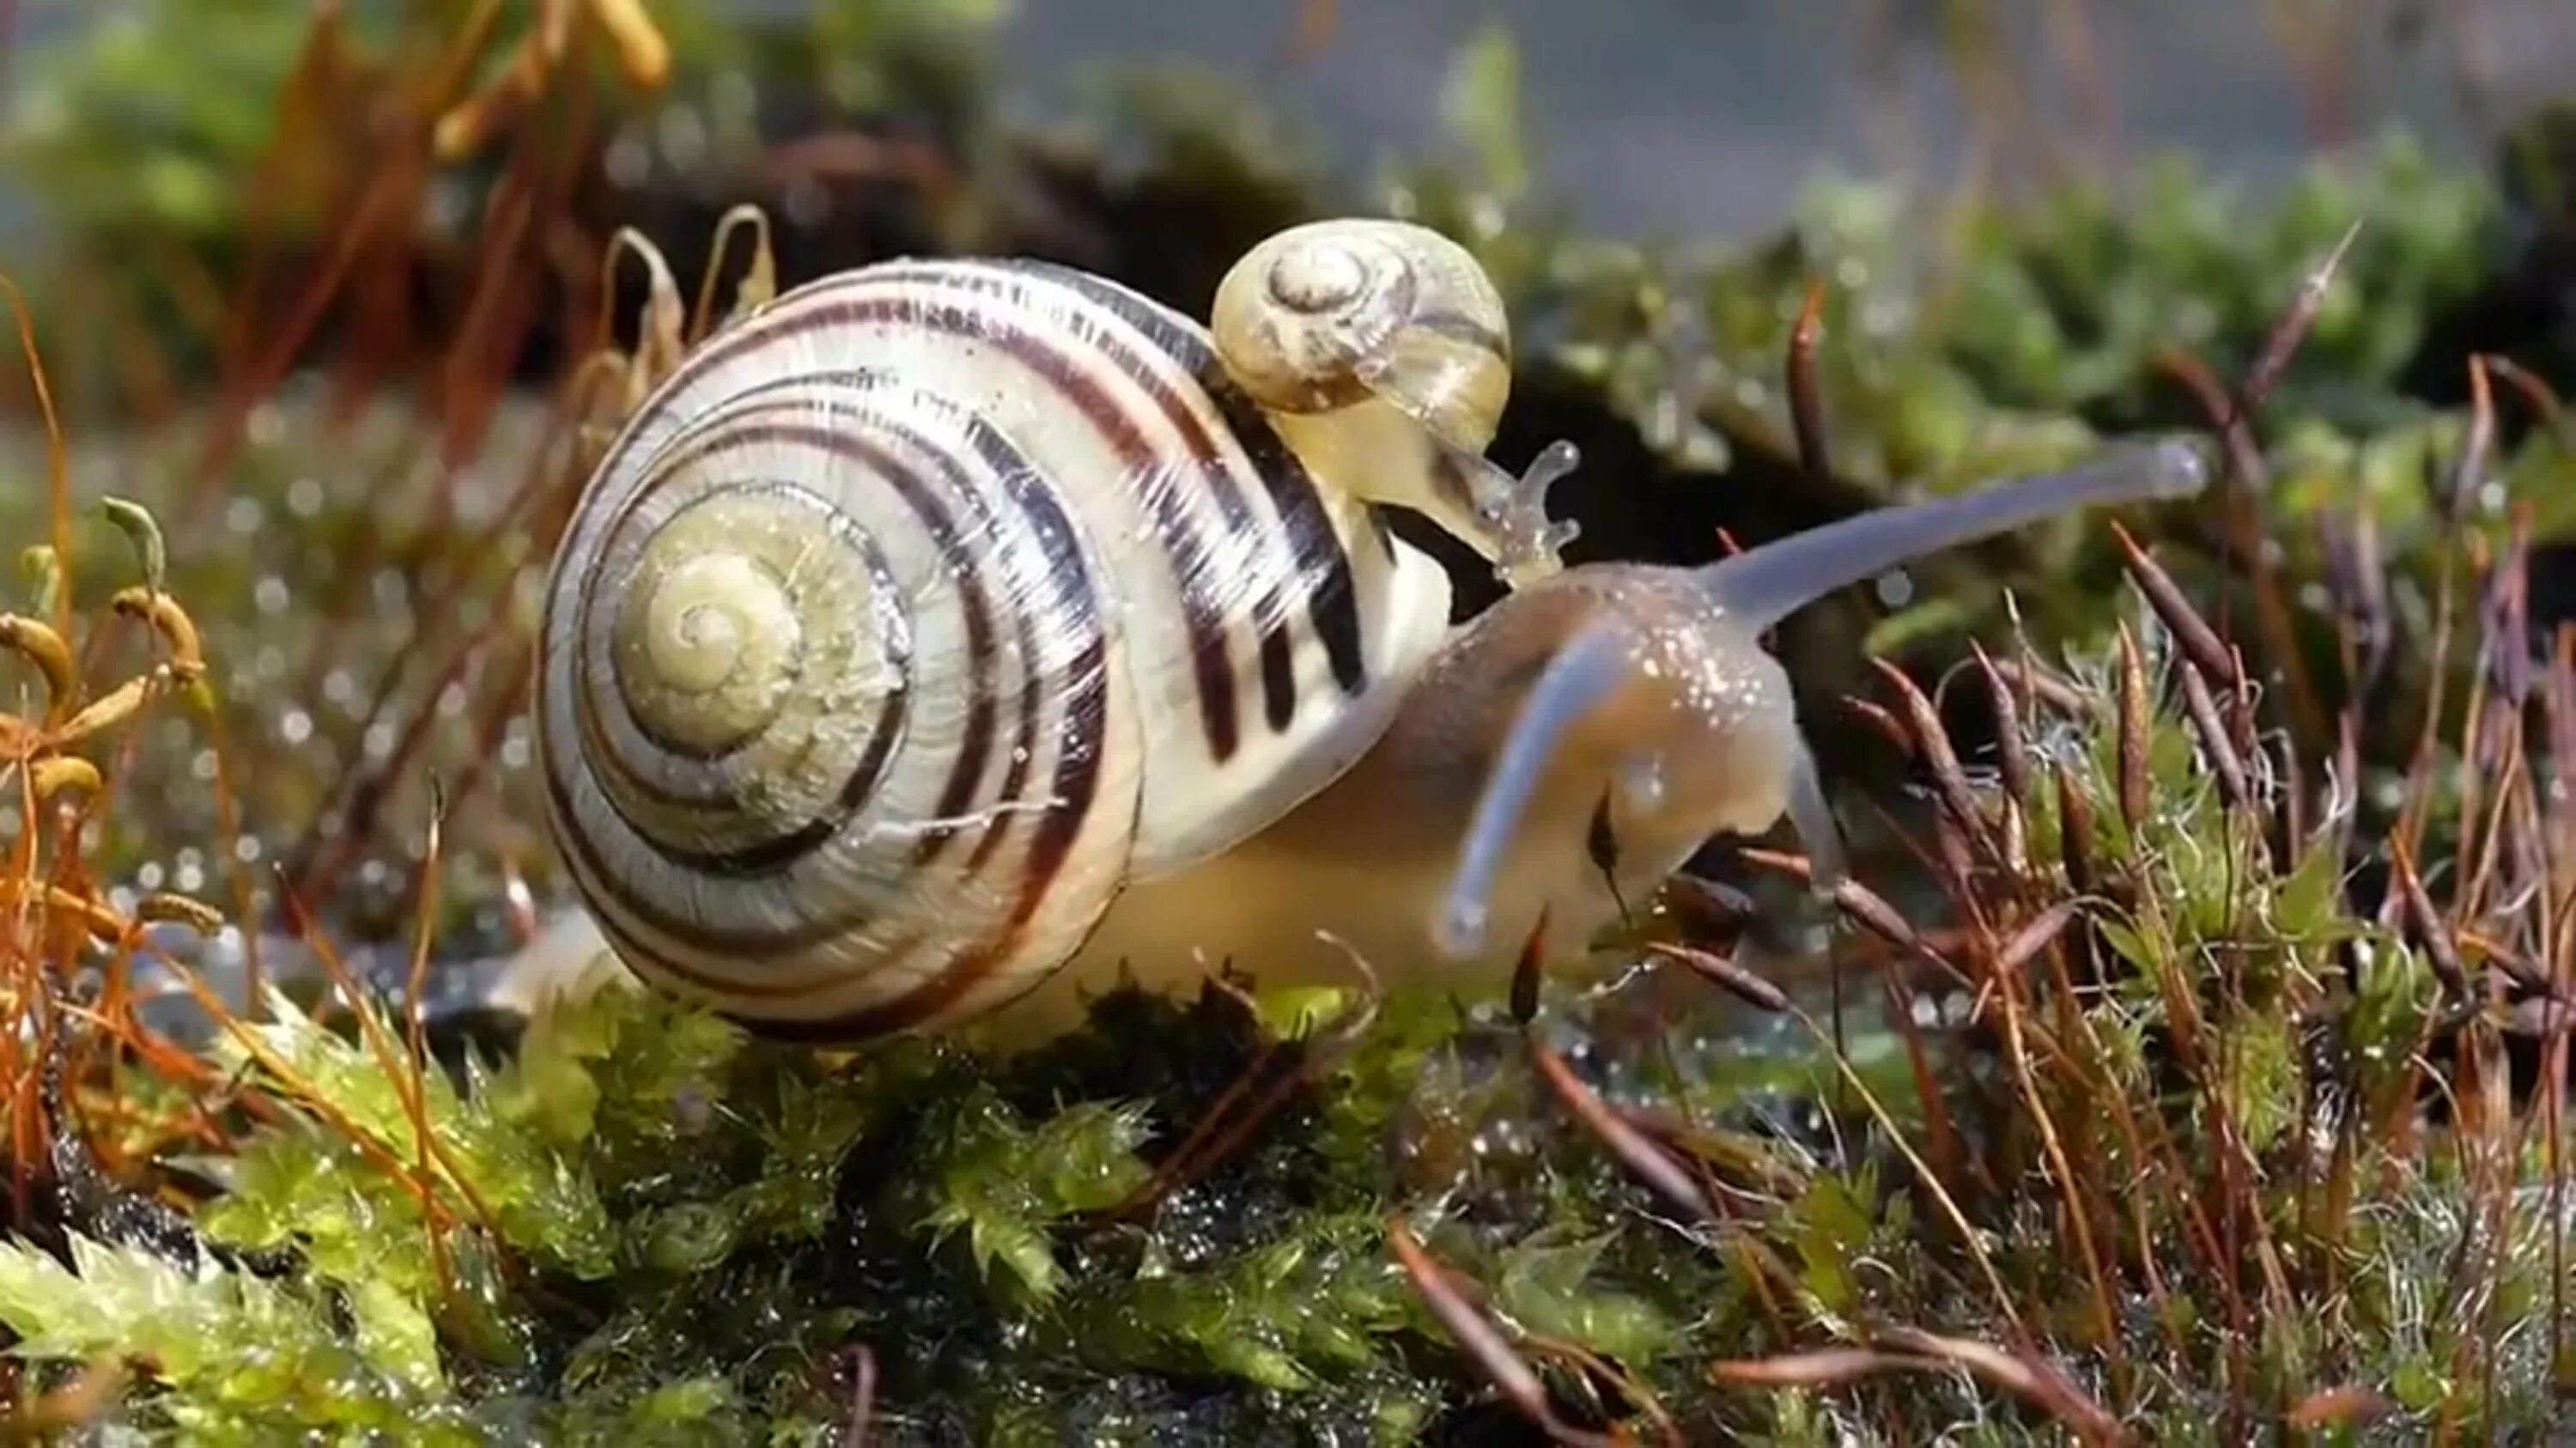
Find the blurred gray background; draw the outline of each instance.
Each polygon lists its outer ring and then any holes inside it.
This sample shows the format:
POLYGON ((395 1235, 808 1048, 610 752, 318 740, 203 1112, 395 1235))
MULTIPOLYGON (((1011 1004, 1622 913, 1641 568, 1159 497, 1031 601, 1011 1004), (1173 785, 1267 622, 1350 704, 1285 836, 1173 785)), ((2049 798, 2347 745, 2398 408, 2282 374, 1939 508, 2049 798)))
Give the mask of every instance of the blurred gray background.
MULTIPOLYGON (((2080 130, 2087 105, 2108 105, 2125 155, 2178 146, 2257 182, 2278 176, 2324 134, 2371 135, 2395 120, 2452 155, 2481 144, 2477 115, 2576 86, 2576 0, 1329 0, 1016 0, 1004 57, 1022 103, 1040 110, 1096 65, 1141 57, 1193 59, 1261 87, 1348 166, 1365 167, 1386 151, 1415 149, 1438 134, 1441 81, 1451 60, 1483 24, 1503 21, 1521 38, 1527 125, 1542 181, 1604 229, 1733 234, 1777 218, 1797 184, 1824 163, 1872 173, 1905 166, 1936 182, 1956 174, 1970 127, 1945 37, 1962 13, 1993 16, 2025 74, 2057 77, 2092 66, 2101 83, 2074 97, 2053 82, 2037 96, 2041 126, 2080 130), (1327 38, 1293 67, 1285 60, 1297 36, 1328 15, 1327 38), (2334 85, 2301 85, 2302 73, 2336 75, 2334 85), (2088 34, 2090 59, 2068 45, 2088 34)), ((117 0, 0 0, 16 7, 20 42, 59 34, 122 8, 117 0)), ((795 9, 806 0, 739 0, 748 9, 795 9)))
MULTIPOLYGON (((2085 33, 2126 155, 2177 146, 2257 182, 2280 177, 2330 125, 2363 139, 2401 122, 2445 154, 2483 146, 2476 113, 2576 91, 2576 0, 1843 0, 1335 0, 1328 40, 1295 68, 1283 61, 1311 5, 1303 0, 1023 0, 1011 34, 1011 63, 1043 93, 1086 66, 1148 52, 1189 56, 1259 83, 1354 167, 1437 137, 1441 83, 1451 59, 1485 23, 1503 21, 1521 41, 1524 114, 1541 181, 1607 229, 1725 234, 1768 224, 1820 164, 1873 173, 1904 165, 1938 182, 1956 174, 1970 127, 1945 42, 1946 16, 1973 10, 1993 16, 2026 76, 2065 75, 2068 37, 2085 33), (2308 37, 2342 85, 2341 117, 2312 118, 2298 51, 2284 37, 2308 37)), ((2050 81, 2041 124, 2072 125, 2084 102, 2050 81)))

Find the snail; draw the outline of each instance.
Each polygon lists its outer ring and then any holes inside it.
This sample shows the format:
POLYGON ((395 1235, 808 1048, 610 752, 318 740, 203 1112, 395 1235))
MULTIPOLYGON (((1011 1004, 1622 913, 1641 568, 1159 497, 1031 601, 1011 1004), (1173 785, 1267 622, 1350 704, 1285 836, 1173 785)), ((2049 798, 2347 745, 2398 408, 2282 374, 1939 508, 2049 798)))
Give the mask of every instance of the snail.
POLYGON ((1557 561, 1572 528, 1546 518, 1545 492, 1574 462, 1562 443, 1517 479, 1483 458, 1508 390, 1509 340, 1500 298, 1463 248, 1407 223, 1344 219, 1292 228, 1248 252, 1218 286, 1208 328, 1103 277, 1025 259, 890 260, 823 278, 744 310, 670 367, 603 451, 546 579, 534 714, 551 834, 598 935, 634 976, 775 1036, 836 1044, 1014 1016, 1048 1018, 1127 976, 1151 988, 1225 960, 1270 981, 1348 977, 1348 950, 1409 976, 1495 980, 1525 949, 1562 961, 1713 836, 1793 823, 1829 888, 1840 846, 1780 668, 1758 637, 1803 603, 1926 554, 2079 507, 2185 495, 2206 485, 2206 463, 2182 441, 2126 445, 2064 473, 1862 514, 1702 567, 1557 561), (1446 573, 1387 527, 1387 507, 1419 511, 1477 548, 1511 585, 1490 608, 1453 625, 1446 573))

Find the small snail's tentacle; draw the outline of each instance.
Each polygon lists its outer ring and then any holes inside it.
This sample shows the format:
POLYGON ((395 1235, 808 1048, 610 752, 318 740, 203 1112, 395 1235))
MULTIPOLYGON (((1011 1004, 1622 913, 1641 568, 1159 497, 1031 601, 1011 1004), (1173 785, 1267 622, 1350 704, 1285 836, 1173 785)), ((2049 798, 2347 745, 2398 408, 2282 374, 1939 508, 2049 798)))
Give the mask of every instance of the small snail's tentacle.
POLYGON ((1856 583, 1931 553, 2001 533, 2077 508, 2189 496, 2204 489, 2211 473, 2203 453, 2189 440, 2168 439, 2149 444, 2124 444, 2075 467, 1937 499, 1857 514, 1707 565, 1698 575, 1711 601, 1746 631, 1760 631, 1835 589, 1856 583))
POLYGON ((1356 497, 1421 512, 1494 563, 1497 575, 1516 586, 1560 570, 1559 550, 1576 536, 1575 524, 1548 519, 1549 488, 1579 464, 1572 444, 1556 442, 1517 479, 1485 458, 1508 394, 1513 359, 1502 297, 1470 253, 1446 236, 1406 222, 1341 219, 1290 228, 1253 249, 1226 275, 1216 294, 1210 324, 1226 368, 1320 476, 1356 497))
POLYGON ((1484 784, 1462 844, 1459 863, 1434 921, 1434 944, 1445 954, 1462 960, 1484 950, 1497 877, 1551 764, 1560 740, 1591 710, 1618 689, 1631 673, 1632 654, 1623 631, 1611 624, 1594 624, 1565 643, 1531 687, 1484 784))
POLYGON ((1476 516, 1497 545, 1492 557, 1497 578, 1514 587, 1524 586, 1561 569, 1561 550, 1580 535, 1579 525, 1571 520, 1551 520, 1545 504, 1554 484, 1580 468, 1580 452, 1573 443, 1561 439, 1542 450, 1517 479, 1479 455, 1455 454, 1454 462, 1471 481, 1476 516))

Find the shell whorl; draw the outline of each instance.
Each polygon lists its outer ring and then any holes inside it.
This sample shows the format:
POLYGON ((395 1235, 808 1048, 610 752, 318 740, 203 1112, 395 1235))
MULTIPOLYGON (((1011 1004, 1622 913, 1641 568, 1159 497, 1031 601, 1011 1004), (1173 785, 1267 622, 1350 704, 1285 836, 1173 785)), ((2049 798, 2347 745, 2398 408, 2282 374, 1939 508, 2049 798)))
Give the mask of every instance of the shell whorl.
POLYGON ((781 1033, 845 1040, 959 1021, 1021 994, 1076 950, 1124 883, 1187 866, 1253 833, 1341 773, 1382 731, 1403 679, 1446 627, 1446 579, 1356 502, 1318 485, 1218 364, 1206 332, 1114 284, 1031 262, 889 262, 807 285, 708 340, 646 399, 592 474, 549 576, 536 714, 554 834, 577 888, 620 956, 646 979, 781 1033))
POLYGON ((1391 220, 1342 218, 1299 225, 1266 239, 1237 262, 1220 283, 1211 312, 1211 329, 1233 377, 1266 408, 1293 415, 1332 412, 1375 401, 1391 405, 1456 450, 1478 454, 1492 441, 1511 381, 1510 342, 1504 302, 1488 276, 1463 247, 1429 228, 1391 220))

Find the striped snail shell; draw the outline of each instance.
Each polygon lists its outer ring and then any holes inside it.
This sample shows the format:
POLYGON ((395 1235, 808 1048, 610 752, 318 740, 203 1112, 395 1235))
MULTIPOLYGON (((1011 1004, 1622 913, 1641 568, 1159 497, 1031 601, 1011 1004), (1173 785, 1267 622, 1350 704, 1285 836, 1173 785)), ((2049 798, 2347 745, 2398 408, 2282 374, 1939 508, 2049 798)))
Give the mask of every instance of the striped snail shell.
POLYGON ((1246 254, 1219 284, 1210 321, 1232 375, 1263 408, 1290 415, 1325 413, 1374 399, 1393 407, 1451 446, 1478 453, 1491 443, 1509 387, 1511 366, 1504 302, 1474 258, 1451 239, 1419 227, 1391 221, 1342 220, 1303 224, 1268 238, 1246 254))
MULTIPOLYGON (((960 1022, 1023 994, 1074 954, 1124 886, 1205 860, 1256 833, 1344 772, 1381 735, 1413 671, 1447 629, 1450 584, 1430 558, 1395 539, 1334 457, 1276 424, 1337 394, 1291 386, 1272 351, 1229 352, 1189 319, 1112 282, 1038 262, 984 259, 880 263, 794 289, 707 339, 652 391, 601 458, 571 519, 547 584, 535 715, 551 825, 571 877, 610 946, 643 979, 780 1035, 836 1041, 960 1022)), ((1454 262, 1364 282, 1430 328, 1394 329, 1396 363, 1372 374, 1458 439, 1489 436, 1505 377, 1440 339, 1457 332, 1500 347, 1500 311, 1480 273, 1454 262)), ((1292 302, 1322 301, 1387 250, 1443 256, 1416 228, 1360 223, 1304 229, 1258 253, 1292 302)), ((1230 282, 1220 322, 1293 358, 1344 357, 1301 321, 1262 322, 1263 299, 1230 282)))
POLYGON ((1549 520, 1544 507, 1548 487, 1575 467, 1576 453, 1564 442, 1543 451, 1527 473, 1516 479, 1486 459, 1510 387, 1512 359, 1505 303, 1486 273, 1459 243, 1425 228, 1397 221, 1343 219, 1302 224, 1263 240, 1233 266, 1217 288, 1209 325, 1229 373, 1318 471, 1368 490, 1375 499, 1420 511, 1495 563, 1497 574, 1516 587, 1556 571, 1558 550, 1576 535, 1575 524, 1549 520))

